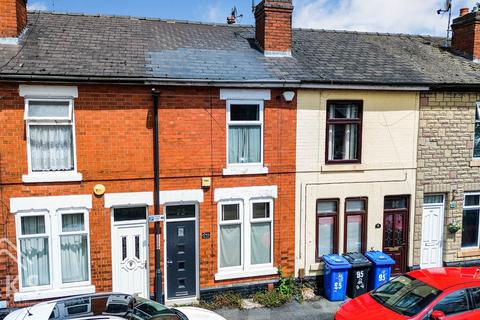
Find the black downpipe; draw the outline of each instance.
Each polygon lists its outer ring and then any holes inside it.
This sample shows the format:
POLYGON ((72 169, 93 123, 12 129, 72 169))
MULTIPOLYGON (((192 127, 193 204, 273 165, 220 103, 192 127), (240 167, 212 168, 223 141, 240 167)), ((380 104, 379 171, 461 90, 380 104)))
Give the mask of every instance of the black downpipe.
MULTIPOLYGON (((159 193, 160 189, 159 156, 159 119, 158 112, 160 92, 152 88, 153 106, 153 119, 154 123, 153 127, 154 159, 154 214, 158 217, 160 214, 160 204, 159 193)), ((163 304, 164 302, 162 275, 160 263, 161 259, 160 222, 155 222, 154 230, 155 234, 155 280, 154 284, 155 292, 155 301, 163 304)))

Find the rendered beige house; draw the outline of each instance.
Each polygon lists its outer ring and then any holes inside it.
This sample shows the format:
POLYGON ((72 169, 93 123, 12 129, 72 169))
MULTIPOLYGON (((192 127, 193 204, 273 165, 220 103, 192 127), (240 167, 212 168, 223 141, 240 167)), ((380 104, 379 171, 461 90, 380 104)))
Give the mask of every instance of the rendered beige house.
POLYGON ((323 274, 322 256, 329 253, 362 252, 369 250, 381 250, 389 254, 396 262, 392 273, 397 274, 416 268, 469 261, 473 263, 480 261, 480 167, 480 64, 480 13, 463 10, 466 15, 455 20, 453 25, 454 33, 451 47, 445 48, 445 39, 423 36, 327 31, 294 32, 294 41, 307 41, 315 50, 294 51, 295 55, 311 72, 310 81, 302 83, 298 94, 297 123, 296 224, 296 276, 314 278, 323 274), (455 234, 448 234, 448 225, 455 222, 463 228, 455 234))
POLYGON ((412 91, 405 87, 400 91, 374 90, 299 90, 298 95, 297 128, 296 226, 297 251, 296 264, 299 276, 315 276, 323 273, 322 255, 331 253, 362 252, 373 249, 390 253, 397 263, 394 269, 395 273, 405 272, 412 259, 412 253, 408 244, 412 242, 412 228, 415 197, 416 156, 419 102, 419 87, 412 91))

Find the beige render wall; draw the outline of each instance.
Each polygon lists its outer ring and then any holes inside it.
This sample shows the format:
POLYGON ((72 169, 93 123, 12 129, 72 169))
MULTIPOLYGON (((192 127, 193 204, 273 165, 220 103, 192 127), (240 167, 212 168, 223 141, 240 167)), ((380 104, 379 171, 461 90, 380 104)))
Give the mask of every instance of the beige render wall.
MULTIPOLYGON (((413 230, 413 217, 415 194, 416 155, 418 124, 419 94, 415 92, 373 91, 341 91, 299 90, 298 95, 297 128, 296 220, 296 272, 303 268, 307 276, 318 275, 322 273, 323 266, 315 261, 315 208, 317 199, 340 198, 339 227, 339 250, 343 253, 344 205, 346 197, 368 197, 368 225, 367 248, 381 250, 383 240, 383 202, 385 196, 394 195, 409 195, 412 203, 411 208, 410 230, 413 230), (326 106, 328 100, 364 100, 363 125, 362 164, 353 165, 325 165, 326 106), (378 222, 382 225, 380 229, 374 228, 378 222)), ((409 251, 409 265, 413 260, 413 250, 409 251)), ((413 240, 413 233, 410 232, 410 244, 413 240)))
POLYGON ((480 250, 461 251, 461 230, 454 235, 448 232, 447 225, 454 221, 462 223, 463 200, 464 192, 480 191, 480 161, 473 161, 473 143, 476 101, 480 101, 480 93, 430 92, 421 94, 418 153, 417 189, 414 240, 414 264, 419 265, 420 261, 423 202, 424 194, 444 194, 446 198, 443 260, 451 262, 465 260, 480 259, 480 250), (451 203, 455 204, 457 208, 450 208, 451 203))

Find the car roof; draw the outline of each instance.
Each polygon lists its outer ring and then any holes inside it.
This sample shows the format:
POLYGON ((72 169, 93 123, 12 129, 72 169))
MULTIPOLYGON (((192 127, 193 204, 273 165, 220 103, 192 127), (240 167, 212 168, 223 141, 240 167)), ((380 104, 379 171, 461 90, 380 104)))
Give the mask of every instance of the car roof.
POLYGON ((409 275, 442 291, 454 286, 469 284, 477 285, 480 286, 480 267, 448 267, 446 268, 434 268, 418 270, 410 272, 409 275))

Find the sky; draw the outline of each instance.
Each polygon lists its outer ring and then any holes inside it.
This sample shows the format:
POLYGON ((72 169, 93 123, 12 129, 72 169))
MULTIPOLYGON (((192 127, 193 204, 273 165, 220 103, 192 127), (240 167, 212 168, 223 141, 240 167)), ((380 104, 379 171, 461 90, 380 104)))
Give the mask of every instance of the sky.
MULTIPOLYGON (((436 11, 444 6, 445 0, 293 0, 295 8, 293 22, 295 27, 325 29, 420 34, 426 34, 442 36, 446 33, 448 18, 446 14, 438 15, 436 11)), ((125 15, 168 19, 191 20, 195 21, 224 23, 234 6, 242 17, 237 20, 242 24, 253 24, 252 0, 101 0, 29 0, 28 5, 31 10, 101 14, 125 15)), ((460 8, 466 7, 473 8, 478 0, 453 0, 453 17, 457 17, 460 8)), ((257 3, 261 0, 253 0, 257 3)))

